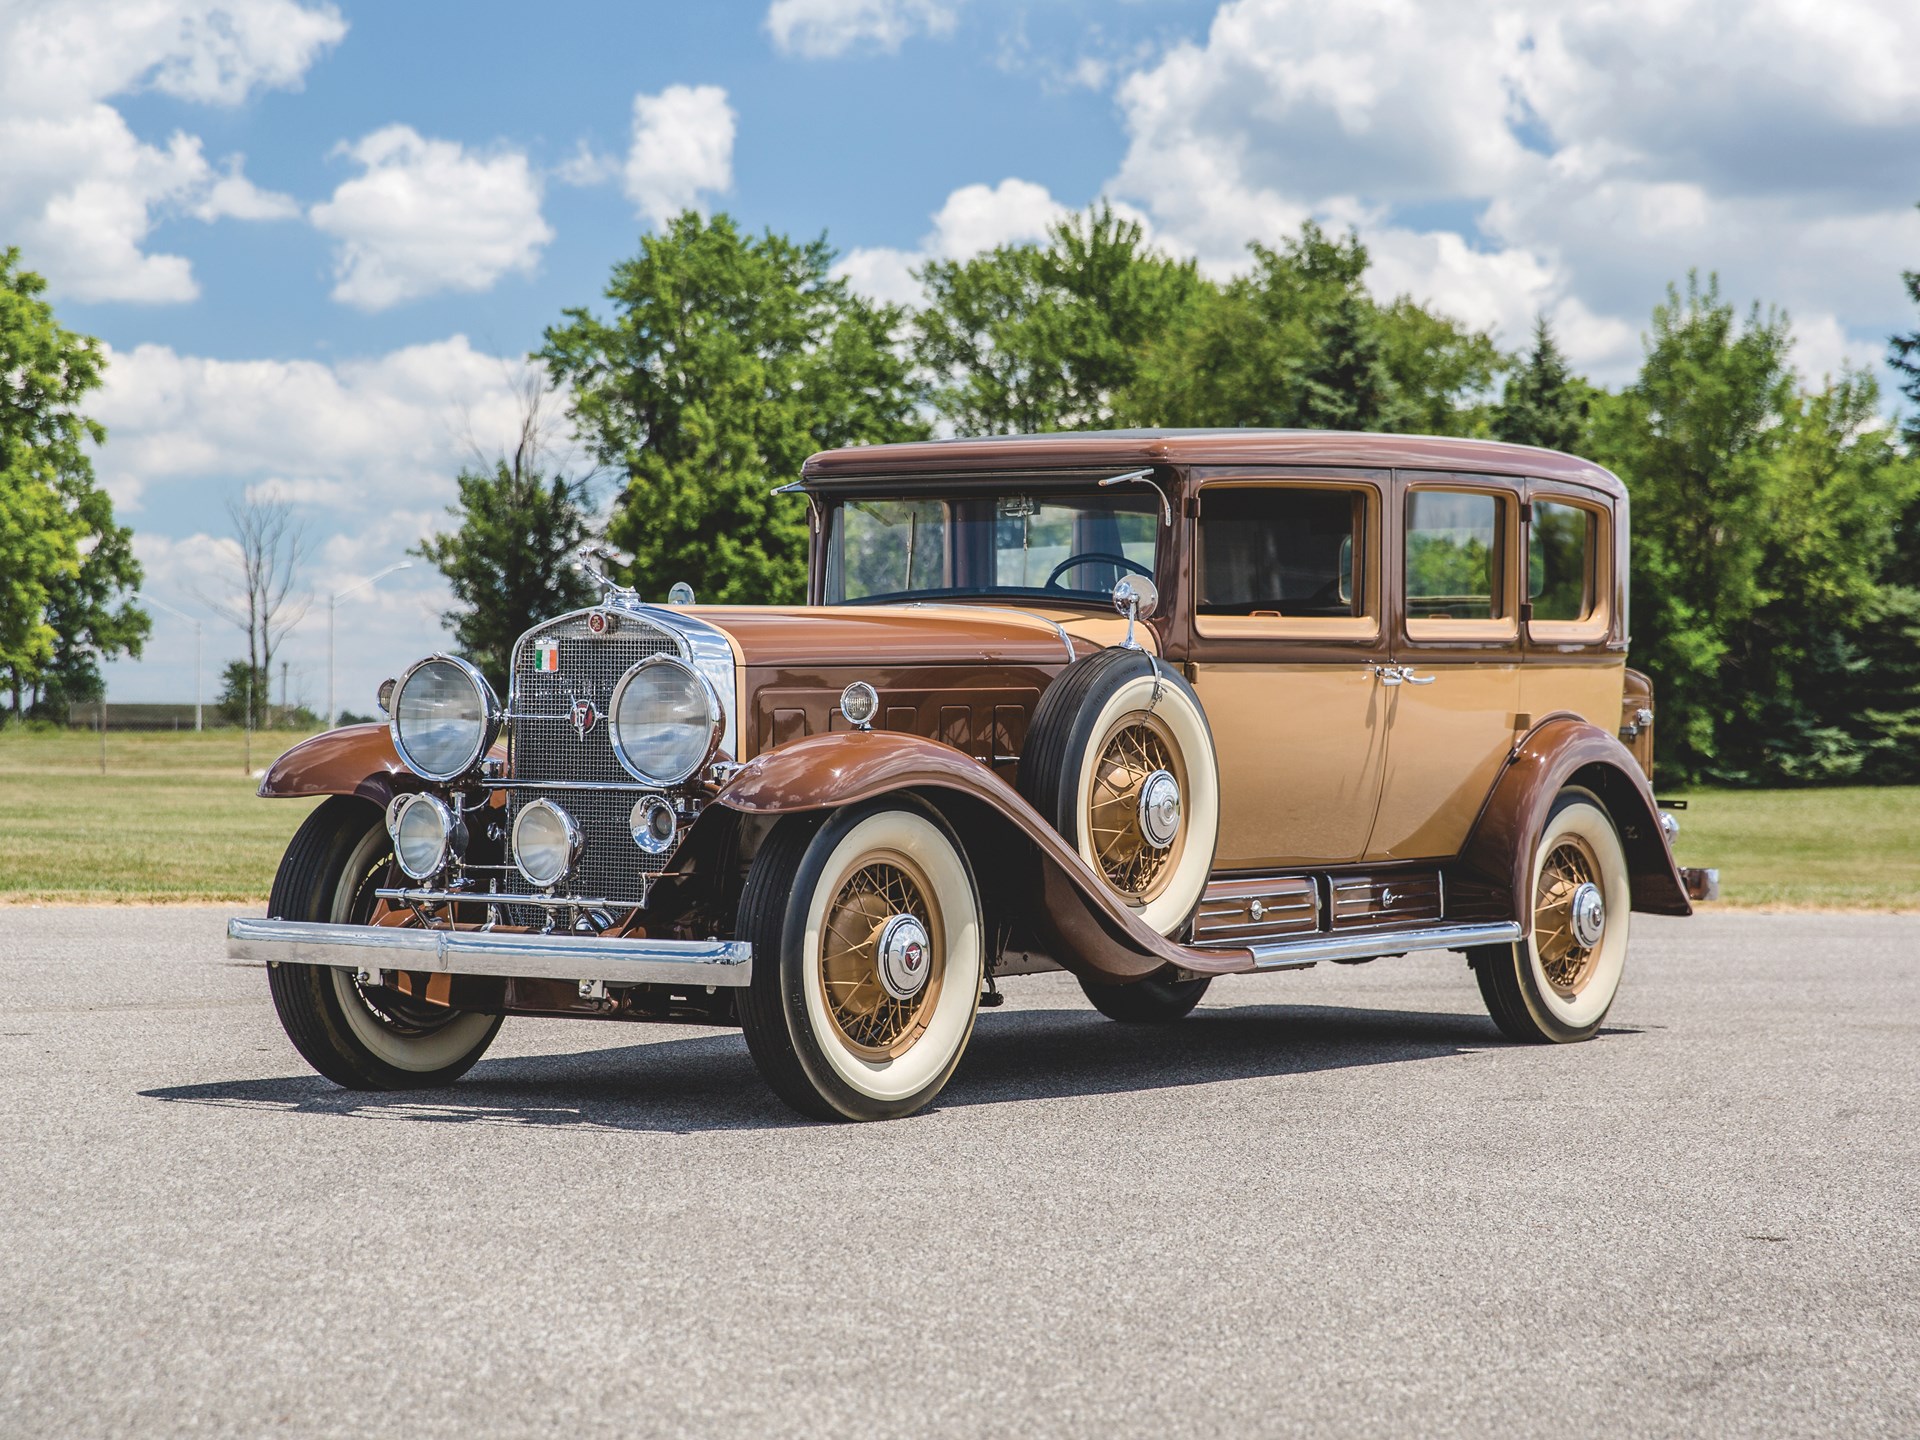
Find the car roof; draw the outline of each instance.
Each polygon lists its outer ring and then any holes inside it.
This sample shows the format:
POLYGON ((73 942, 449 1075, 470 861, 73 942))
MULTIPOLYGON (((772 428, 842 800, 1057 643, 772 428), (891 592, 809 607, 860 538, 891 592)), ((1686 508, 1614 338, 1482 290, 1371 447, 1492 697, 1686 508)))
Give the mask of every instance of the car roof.
POLYGON ((1623 499, 1626 488, 1613 473, 1589 461, 1556 451, 1495 441, 1447 437, 1294 429, 1216 428, 1079 431, 938 440, 850 447, 816 453, 805 462, 802 479, 809 485, 876 479, 950 478, 971 472, 1081 470, 1107 466, 1304 465, 1459 472, 1568 481, 1623 499))

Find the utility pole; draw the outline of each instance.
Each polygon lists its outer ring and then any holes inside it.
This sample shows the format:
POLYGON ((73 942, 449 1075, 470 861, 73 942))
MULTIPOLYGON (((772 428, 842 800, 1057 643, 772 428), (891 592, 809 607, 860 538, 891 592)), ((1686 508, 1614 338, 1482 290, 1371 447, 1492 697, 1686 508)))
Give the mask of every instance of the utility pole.
POLYGON ((338 714, 335 701, 335 662, 336 612, 337 602, 363 588, 371 586, 392 573, 411 567, 411 561, 401 561, 356 584, 330 594, 328 601, 328 671, 326 728, 330 729, 336 727, 338 714))
POLYGON ((203 732, 203 625, 201 620, 191 616, 149 593, 135 590, 133 595, 193 624, 195 637, 195 732, 203 732))
POLYGON ((281 708, 282 712, 281 721, 282 727, 290 724, 290 711, 288 701, 289 694, 288 679, 288 662, 283 660, 282 679, 281 708))

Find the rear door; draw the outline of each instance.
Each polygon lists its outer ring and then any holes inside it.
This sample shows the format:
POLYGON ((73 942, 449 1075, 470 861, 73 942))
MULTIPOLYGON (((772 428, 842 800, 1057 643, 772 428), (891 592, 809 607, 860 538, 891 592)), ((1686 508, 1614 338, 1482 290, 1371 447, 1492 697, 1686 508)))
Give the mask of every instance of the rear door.
POLYGON ((1399 682, 1389 685, 1387 751, 1377 816, 1367 849, 1369 858, 1394 861, 1450 857, 1459 851, 1512 747, 1522 721, 1518 576, 1521 541, 1519 497, 1513 482, 1494 477, 1403 472, 1396 476, 1390 549, 1397 603, 1391 622, 1391 656, 1399 682))

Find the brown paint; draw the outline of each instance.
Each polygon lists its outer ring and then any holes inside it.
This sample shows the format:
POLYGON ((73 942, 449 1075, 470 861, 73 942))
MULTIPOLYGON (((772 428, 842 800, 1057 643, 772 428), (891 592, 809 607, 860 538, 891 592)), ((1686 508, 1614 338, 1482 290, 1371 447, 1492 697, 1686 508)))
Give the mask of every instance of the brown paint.
POLYGON ((1693 910, 1658 821, 1657 806, 1644 774, 1615 735, 1576 717, 1557 717, 1546 721, 1521 741, 1495 786, 1462 854, 1462 866, 1471 876, 1504 889, 1512 899, 1515 918, 1527 924, 1534 845, 1555 799, 1567 786, 1581 786, 1596 793, 1617 826, 1626 849, 1634 910, 1673 915, 1690 915, 1693 910))
POLYGON ((370 723, 342 727, 314 736, 284 752, 268 769, 256 793, 265 798, 306 797, 331 794, 360 796, 384 807, 397 791, 419 789, 423 783, 400 762, 386 724, 370 723))

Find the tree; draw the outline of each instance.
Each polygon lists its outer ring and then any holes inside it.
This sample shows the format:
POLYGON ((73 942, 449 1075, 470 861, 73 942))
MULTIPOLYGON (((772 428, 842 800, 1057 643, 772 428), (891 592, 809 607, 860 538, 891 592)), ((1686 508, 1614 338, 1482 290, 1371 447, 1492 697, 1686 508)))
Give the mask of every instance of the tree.
POLYGON ((1720 762, 1719 739, 1733 722, 1734 705, 1720 674, 1737 635, 1770 596, 1762 569, 1768 548, 1778 457, 1786 436, 1793 381, 1785 365, 1791 342, 1786 316, 1754 307, 1742 324, 1711 276, 1704 287, 1690 274, 1684 295, 1672 285, 1655 312, 1638 378, 1617 396, 1602 397, 1593 408, 1593 457, 1617 472, 1629 487, 1633 507, 1632 618, 1635 655, 1660 686, 1659 761, 1667 773, 1685 779, 1739 777, 1720 762))
POLYGON ((0 672, 15 715, 34 705, 90 697, 99 693, 98 660, 122 652, 138 654, 149 624, 143 613, 113 599, 141 580, 127 531, 114 523, 111 502, 95 485, 88 446, 104 443, 105 430, 81 412, 83 399, 100 384, 103 359, 97 342, 62 328, 43 299, 44 279, 20 267, 17 249, 0 250, 0 672))
POLYGON ((238 726, 251 724, 258 728, 271 709, 269 671, 251 665, 243 658, 230 661, 221 671, 220 688, 215 704, 216 713, 226 723, 238 726))
MULTIPOLYGON (((1920 445, 1920 330, 1893 337, 1890 343, 1889 366, 1904 378, 1900 383, 1901 391, 1917 408, 1906 416, 1906 436, 1909 444, 1920 445)), ((1916 306, 1920 306, 1920 270, 1903 271, 1903 281, 1909 298, 1916 306)))
POLYGON ((703 601, 790 602, 805 594, 807 524, 804 499, 768 493, 777 483, 796 478, 808 453, 838 445, 919 438, 928 432, 916 409, 919 394, 891 340, 905 318, 897 307, 871 304, 829 273, 835 254, 823 239, 802 244, 774 234, 746 237, 725 214, 707 220, 689 211, 642 241, 638 255, 617 265, 606 293, 614 314, 607 320, 571 308, 538 353, 553 380, 570 388, 572 419, 598 460, 626 477, 606 537, 635 556, 626 574, 643 592, 659 598, 674 581, 687 580, 703 601))
MULTIPOLYGON (((227 500, 226 509, 234 528, 238 551, 236 573, 241 599, 238 604, 201 595, 200 600, 245 633, 248 652, 246 662, 258 673, 271 678, 273 658, 283 639, 305 616, 312 597, 293 594, 307 551, 304 527, 293 520, 291 507, 286 501, 258 496, 227 500)), ((268 707, 267 690, 256 687, 253 716, 255 723, 268 707)))
POLYGON ((1496 439, 1571 453, 1580 447, 1589 407, 1588 386, 1572 373, 1557 345, 1547 319, 1542 315, 1536 317, 1533 347, 1508 378, 1502 397, 1492 416, 1491 429, 1496 439))
POLYGON ((1371 259, 1355 233, 1335 238, 1310 221, 1277 248, 1252 243, 1253 271, 1201 296, 1150 344, 1121 408, 1131 423, 1165 425, 1321 427, 1471 434, 1484 428, 1485 393, 1502 362, 1490 337, 1402 297, 1383 307, 1362 284, 1371 259))
POLYGON ((933 261, 916 273, 928 297, 913 319, 915 357, 931 376, 934 409, 962 435, 1029 433, 1111 425, 1119 398, 1135 380, 1143 353, 1208 289, 1192 261, 1178 261, 1147 246, 1142 227, 1103 203, 1051 226, 1044 245, 1004 246, 964 261, 933 261))
POLYGON ((460 523, 454 531, 429 537, 413 551, 431 563, 447 578, 457 605, 441 617, 462 652, 482 668, 501 695, 506 693, 513 645, 521 634, 543 619, 591 603, 597 588, 570 563, 574 550, 590 533, 583 482, 546 474, 542 467, 546 387, 537 373, 522 388, 519 434, 513 452, 462 470, 457 479, 459 501, 448 510, 460 523))

